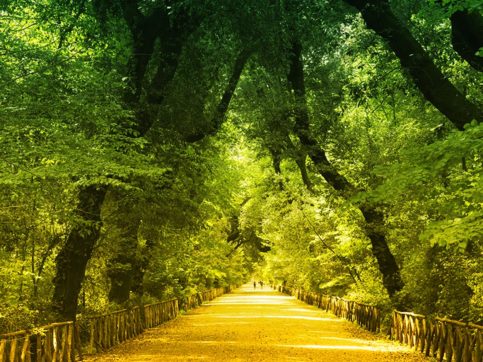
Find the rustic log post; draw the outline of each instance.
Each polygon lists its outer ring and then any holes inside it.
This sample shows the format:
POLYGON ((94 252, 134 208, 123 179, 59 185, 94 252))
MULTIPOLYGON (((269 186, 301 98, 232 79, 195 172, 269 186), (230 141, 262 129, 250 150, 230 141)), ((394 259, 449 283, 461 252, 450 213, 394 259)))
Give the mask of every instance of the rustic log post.
POLYGON ((77 353, 81 361, 83 360, 82 345, 80 331, 80 326, 78 323, 74 323, 73 328, 74 338, 74 342, 73 340, 74 346, 72 356, 72 361, 76 360, 75 359, 75 352, 77 349, 77 353))
POLYGON ((30 338, 29 340, 29 335, 25 335, 24 337, 24 341, 22 347, 20 357, 21 361, 25 361, 26 359, 30 357, 29 348, 30 345, 29 344, 30 338))
POLYGON ((10 349, 9 360, 13 362, 15 360, 16 350, 17 340, 15 337, 10 343, 10 349))

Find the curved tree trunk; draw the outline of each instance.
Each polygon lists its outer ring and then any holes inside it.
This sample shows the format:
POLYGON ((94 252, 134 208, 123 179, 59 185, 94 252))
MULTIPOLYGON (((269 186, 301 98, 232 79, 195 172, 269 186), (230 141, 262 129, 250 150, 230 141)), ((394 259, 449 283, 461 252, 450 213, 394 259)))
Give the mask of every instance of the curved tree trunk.
POLYGON ((346 178, 339 174, 327 159, 325 152, 320 146, 315 138, 312 137, 309 127, 309 115, 306 102, 304 75, 302 57, 302 46, 300 41, 293 41, 290 56, 290 68, 287 77, 295 96, 295 133, 303 146, 307 154, 313 161, 318 171, 331 186, 340 191, 352 191, 353 188, 346 178))
POLYGON ((305 154, 300 154, 302 155, 297 155, 295 161, 299 169, 301 176, 303 182, 308 191, 312 191, 312 183, 308 174, 306 164, 307 155, 305 154))
POLYGON ((187 136, 185 139, 186 142, 193 143, 201 140, 208 136, 214 135, 218 132, 224 121, 231 101, 233 97, 240 78, 244 68, 252 52, 250 49, 245 48, 240 51, 235 60, 230 77, 226 85, 222 96, 215 110, 215 112, 211 120, 211 129, 187 136))
MULTIPOLYGON (((138 231, 141 220, 140 212, 133 214, 131 209, 140 209, 138 200, 131 201, 130 212, 125 212, 128 206, 123 204, 124 194, 113 192, 119 211, 119 215, 115 216, 113 221, 117 225, 119 248, 115 255, 109 261, 109 269, 108 273, 111 283, 109 295, 109 300, 122 304, 128 300, 131 291, 136 293, 138 297, 142 294, 144 270, 147 262, 138 246, 138 231)), ((150 86, 151 91, 147 95, 148 108, 137 119, 147 119, 142 128, 138 128, 141 134, 149 129, 157 115, 158 108, 164 98, 166 85, 174 76, 182 48, 179 43, 171 42, 171 46, 165 49, 170 49, 170 55, 161 60, 156 74, 150 86)), ((213 127, 211 131, 194 135, 185 141, 194 142, 200 140, 219 130, 224 119, 242 71, 250 53, 244 50, 239 55, 235 63, 232 75, 227 85, 213 117, 213 127)))
POLYGON ((83 188, 79 191, 79 202, 74 214, 76 218, 74 225, 65 243, 56 258, 56 275, 53 280, 54 284, 54 291, 52 303, 55 311, 65 320, 76 320, 78 298, 84 278, 87 263, 90 259, 94 247, 99 237, 101 225, 101 209, 105 195, 107 190, 106 186, 91 185, 83 188))
POLYGON ((483 116, 481 110, 466 99, 464 95, 455 88, 436 66, 429 56, 408 30, 393 13, 387 0, 343 0, 359 10, 368 27, 373 30, 385 40, 400 60, 402 66, 411 76, 414 82, 426 99, 430 102, 454 124, 458 129, 463 130, 465 125, 474 119, 481 123, 483 116))
POLYGON ((483 17, 477 12, 470 12, 466 10, 464 11, 457 11, 451 15, 452 35, 452 41, 453 49, 475 69, 481 72, 483 71, 483 57, 477 56, 476 54, 483 45, 483 17))
POLYGON ((110 225, 109 230, 112 232, 107 236, 114 241, 112 252, 107 263, 107 274, 110 280, 109 300, 117 303, 122 304, 128 300, 134 285, 134 276, 138 264, 137 260, 141 253, 138 253, 138 232, 141 221, 141 214, 137 211, 136 205, 132 205, 132 200, 126 192, 122 190, 115 190, 111 189, 106 198, 106 207, 109 211, 109 215, 105 221, 110 225))
MULTIPOLYGON (((144 136, 152 126, 157 116, 157 109, 151 102, 148 107, 141 106, 141 91, 149 61, 153 55, 155 39, 164 36, 176 36, 170 41, 176 41, 176 46, 168 49, 172 51, 160 56, 160 62, 153 80, 157 84, 147 89, 158 92, 154 98, 160 106, 164 98, 164 89, 173 78, 181 55, 182 45, 187 37, 187 32, 196 27, 197 22, 188 25, 184 23, 188 20, 183 18, 183 24, 179 24, 175 21, 162 22, 168 18, 161 16, 162 10, 155 10, 150 16, 145 16, 139 11, 137 1, 122 2, 124 17, 131 31, 133 39, 133 57, 131 67, 131 78, 134 90, 126 95, 126 105, 135 111, 138 133, 134 136, 144 136), (185 30, 177 32, 181 28, 185 30)), ((77 309, 78 298, 85 275, 86 266, 91 257, 93 249, 99 237, 101 221, 101 209, 108 187, 104 185, 94 185, 81 188, 78 195, 79 203, 74 213, 78 217, 78 221, 74 226, 61 249, 56 260, 56 274, 54 278, 54 291, 52 301, 53 308, 64 320, 75 320, 77 309)), ((113 292, 116 298, 123 299, 126 288, 122 288, 113 292)), ((152 102, 149 94, 145 97, 152 102)), ((125 278, 119 274, 120 279, 125 278)), ((120 260, 126 259, 120 256, 120 260)))
MULTIPOLYGON (((311 134, 309 127, 309 115, 305 95, 305 89, 302 56, 302 44, 298 41, 294 41, 290 61, 290 70, 287 78, 294 92, 296 100, 295 120, 296 126, 294 132, 299 138, 301 143, 305 148, 321 176, 336 190, 341 192, 345 197, 349 197, 358 191, 345 177, 338 172, 328 160, 324 151, 315 138, 311 134)), ((399 267, 389 247, 384 231, 384 221, 383 214, 372 205, 360 209, 366 221, 366 235, 370 240, 372 248, 372 252, 378 263, 379 269, 382 275, 383 284, 391 298, 405 286, 401 277, 399 267)))
POLYGON ((368 205, 368 206, 360 208, 366 222, 366 226, 365 231, 371 242, 372 252, 378 263, 379 269, 383 278, 383 284, 388 293, 391 298, 405 286, 401 276, 399 268, 394 256, 391 251, 388 244, 384 227, 384 215, 382 211, 378 210, 377 206, 373 205, 368 205))

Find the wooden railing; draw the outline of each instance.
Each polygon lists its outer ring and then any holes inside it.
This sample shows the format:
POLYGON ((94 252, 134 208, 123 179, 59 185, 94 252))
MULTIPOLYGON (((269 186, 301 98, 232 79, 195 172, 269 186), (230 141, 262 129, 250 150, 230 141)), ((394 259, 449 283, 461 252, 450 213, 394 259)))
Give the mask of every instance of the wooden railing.
POLYGON ((217 297, 230 292, 230 287, 227 287, 223 288, 215 288, 207 290, 201 293, 202 295, 202 301, 210 301, 217 297))
MULTIPOLYGON (((180 302, 176 299, 172 300, 144 306, 144 317, 138 307, 127 310, 122 310, 101 316, 89 318, 85 321, 80 322, 81 336, 85 338, 87 333, 88 345, 87 351, 90 353, 100 352, 142 333, 145 328, 151 328, 169 320, 173 319, 179 314, 180 302)), ((230 288, 215 288, 189 296, 183 300, 182 307, 187 310, 195 308, 202 304, 205 301, 211 300, 227 292, 229 292, 230 288)))
POLYGON ((201 293, 197 293, 190 296, 184 298, 181 305, 181 308, 186 311, 193 309, 197 307, 202 304, 201 293))
POLYGON ((215 288, 207 290, 203 292, 196 293, 184 299, 181 308, 185 310, 189 310, 197 307, 201 305, 204 301, 209 301, 226 293, 229 293, 231 289, 230 287, 215 288))
MULTIPOLYGON (((16 362, 20 361, 37 362, 54 362, 58 361, 67 362, 73 361, 76 355, 82 359, 82 349, 89 353, 94 353, 103 351, 143 332, 145 328, 151 328, 175 318, 179 313, 179 302, 176 298, 171 300, 144 306, 142 312, 139 307, 122 310, 99 316, 80 319, 76 322, 55 323, 38 328, 0 335, 0 362, 16 362)), ((211 300, 230 291, 230 287, 211 289, 191 296, 183 301, 189 310, 198 306, 203 302, 211 300)))
POLYGON ((7 361, 11 362, 22 361, 53 361, 74 361, 74 349, 77 339, 73 322, 65 322, 63 323, 55 323, 37 328, 34 330, 27 330, 6 334, 0 336, 0 362, 7 361))
MULTIPOLYGON (((391 319, 390 338, 406 344, 428 356, 436 358, 439 362, 443 361, 452 362, 483 362, 483 326, 479 325, 440 318, 431 319, 423 315, 406 312, 394 311, 391 319)), ((380 331, 381 315, 380 310, 373 306, 336 297, 300 290, 294 290, 280 285, 277 289, 282 293, 292 295, 303 301, 332 313, 339 317, 355 322, 369 331, 376 332, 380 331)))
POLYGON ((356 322, 360 326, 372 332, 380 332, 381 316, 380 310, 376 307, 370 305, 343 299, 338 297, 309 292, 299 289, 294 291, 286 287, 278 287, 279 291, 288 294, 296 296, 299 299, 311 305, 313 305, 332 313, 338 317, 347 319, 352 322, 356 322))
POLYGON ((405 312, 394 311, 393 313, 390 333, 392 338, 410 346, 428 356, 435 357, 438 361, 475 362, 481 362, 483 359, 483 326, 446 319, 440 318, 436 318, 432 320, 423 315, 405 312))
POLYGON ((87 340, 87 352, 90 353, 100 352, 131 338, 143 332, 145 328, 149 328, 154 327, 162 323, 175 318, 179 314, 178 303, 177 299, 171 300, 144 306, 144 317, 139 307, 121 310, 104 315, 89 318, 79 321, 79 325, 84 342, 87 340))
POLYGON ((145 315, 144 328, 151 328, 170 320, 174 319, 179 313, 179 307, 177 298, 172 300, 164 302, 153 304, 147 305, 143 308, 145 308, 145 315))
POLYGON ((88 342, 87 352, 92 353, 99 352, 107 349, 139 334, 143 332, 143 326, 139 306, 134 308, 121 310, 111 313, 99 316, 87 318, 78 322, 81 332, 83 343, 87 338, 88 342))

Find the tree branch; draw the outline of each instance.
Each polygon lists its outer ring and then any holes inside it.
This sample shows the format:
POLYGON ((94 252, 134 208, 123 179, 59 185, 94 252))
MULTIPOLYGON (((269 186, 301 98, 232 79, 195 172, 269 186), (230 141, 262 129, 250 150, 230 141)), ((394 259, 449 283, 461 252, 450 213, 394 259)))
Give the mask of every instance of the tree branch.
POLYGON ((470 122, 474 119, 481 123, 483 116, 481 110, 475 105, 468 101, 460 91, 454 87, 436 66, 427 53, 408 30, 393 13, 387 0, 343 0, 348 4, 357 8, 360 12, 368 27, 373 30, 384 39, 400 60, 402 66, 411 76, 415 84, 423 94, 426 99, 430 102, 454 124, 458 129, 463 130, 465 124, 470 122))

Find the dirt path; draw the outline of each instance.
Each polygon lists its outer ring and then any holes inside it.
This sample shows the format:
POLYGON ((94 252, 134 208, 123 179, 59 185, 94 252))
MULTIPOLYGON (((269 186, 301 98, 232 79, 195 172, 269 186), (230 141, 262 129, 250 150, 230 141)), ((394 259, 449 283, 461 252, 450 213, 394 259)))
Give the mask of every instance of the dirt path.
POLYGON ((377 340, 371 333, 363 331, 351 323, 337 318, 314 307, 306 305, 292 297, 284 296, 266 287, 262 290, 247 285, 230 294, 223 296, 157 328, 150 329, 140 336, 112 349, 107 353, 90 357, 86 361, 199 361, 328 361, 332 362, 355 361, 429 361, 419 354, 411 352, 406 348, 387 341, 377 340))

